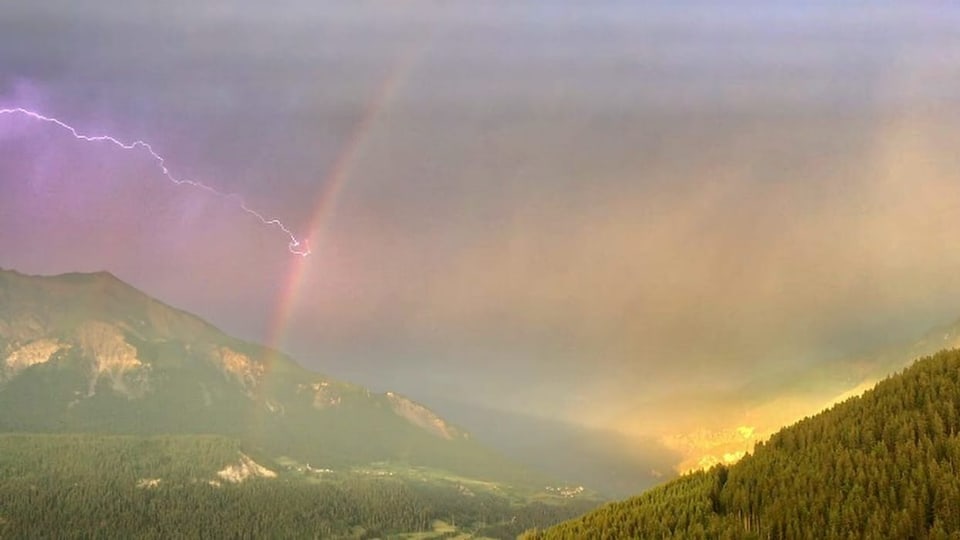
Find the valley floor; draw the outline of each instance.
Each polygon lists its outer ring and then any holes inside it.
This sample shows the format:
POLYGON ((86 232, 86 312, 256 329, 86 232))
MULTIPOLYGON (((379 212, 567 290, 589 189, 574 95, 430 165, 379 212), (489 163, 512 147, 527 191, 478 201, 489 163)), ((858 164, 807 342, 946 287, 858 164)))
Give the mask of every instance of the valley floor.
POLYGON ((272 459, 226 437, 193 435, 145 437, 74 434, 0 434, 0 538, 41 537, 76 538, 263 537, 308 538, 513 538, 527 528, 547 526, 583 513, 599 504, 595 498, 565 499, 510 486, 464 478, 431 469, 384 463, 342 471, 315 468, 287 459, 272 459))

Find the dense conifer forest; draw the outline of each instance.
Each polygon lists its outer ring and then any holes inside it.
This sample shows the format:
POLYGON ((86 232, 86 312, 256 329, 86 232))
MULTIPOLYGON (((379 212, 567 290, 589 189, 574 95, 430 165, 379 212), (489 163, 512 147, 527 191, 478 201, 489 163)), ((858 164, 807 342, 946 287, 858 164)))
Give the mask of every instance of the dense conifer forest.
POLYGON ((254 452, 251 457, 280 471, 276 478, 250 478, 240 483, 229 483, 216 475, 226 464, 236 463, 242 446, 237 441, 218 436, 123 436, 22 434, 0 436, 0 538, 375 538, 419 531, 432 531, 437 520, 455 525, 457 533, 467 532, 494 538, 513 538, 527 528, 552 524, 582 513, 596 506, 593 501, 522 500, 503 494, 468 489, 451 482, 425 482, 367 473, 329 473, 313 477, 289 470, 254 452))
POLYGON ((960 538, 960 351, 952 350, 919 360, 912 366, 880 383, 872 390, 780 431, 737 464, 690 474, 637 497, 605 506, 584 516, 543 531, 529 531, 526 539, 639 538, 751 538, 774 539, 819 538, 960 538))

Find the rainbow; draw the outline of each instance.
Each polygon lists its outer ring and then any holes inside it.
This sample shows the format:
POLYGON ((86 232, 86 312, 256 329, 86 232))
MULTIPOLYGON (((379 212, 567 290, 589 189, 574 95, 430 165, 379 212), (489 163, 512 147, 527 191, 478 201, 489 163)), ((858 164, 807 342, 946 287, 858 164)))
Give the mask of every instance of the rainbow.
MULTIPOLYGON (((354 125, 325 176, 323 186, 311 213, 306 230, 310 236, 309 243, 311 252, 322 254, 323 235, 334 217, 340 196, 351 177, 356 164, 371 136, 375 132, 380 118, 391 105, 399 89, 407 79, 413 68, 425 52, 426 42, 397 57, 365 106, 360 117, 354 125)), ((296 309, 299 293, 308 265, 306 258, 299 257, 291 260, 266 336, 266 343, 274 350, 281 349, 292 314, 296 309)), ((313 260, 322 260, 321 256, 313 260)), ((270 370, 270 361, 266 368, 270 370)))

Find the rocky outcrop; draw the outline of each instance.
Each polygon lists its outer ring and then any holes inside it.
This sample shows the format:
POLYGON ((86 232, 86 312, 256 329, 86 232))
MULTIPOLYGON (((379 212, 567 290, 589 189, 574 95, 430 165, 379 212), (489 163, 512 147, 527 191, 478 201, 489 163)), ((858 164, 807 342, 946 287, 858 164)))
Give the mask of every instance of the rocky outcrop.
POLYGON ((4 378, 12 377, 24 369, 33 365, 45 363, 49 361, 56 353, 62 349, 69 348, 69 345, 53 339, 43 339, 34 341, 13 350, 4 361, 4 378))
POLYGON ((460 438, 466 438, 465 434, 456 428, 450 425, 426 407, 398 394, 387 391, 386 396, 394 413, 403 418, 410 423, 438 437, 449 440, 460 438))
POLYGON ((240 483, 251 478, 277 478, 277 473, 257 463, 247 455, 239 453, 240 459, 238 463, 229 465, 216 474, 222 481, 230 483, 240 483))
POLYGON ((342 398, 336 390, 326 381, 298 385, 298 392, 302 392, 306 391, 312 393, 312 404, 314 408, 321 410, 338 406, 342 403, 342 398))
POLYGON ((87 395, 94 395, 98 381, 105 377, 109 380, 114 391, 132 397, 141 397, 147 389, 149 367, 139 360, 136 348, 129 344, 121 331, 114 326, 98 321, 91 321, 83 324, 77 328, 76 335, 77 343, 86 357, 93 360, 93 367, 87 395))
POLYGON ((210 353, 211 360, 228 376, 236 380, 251 397, 263 378, 265 369, 263 364, 252 359, 248 356, 227 347, 221 346, 213 349, 210 353))
POLYGON ((93 321, 84 324, 77 329, 77 337, 80 347, 86 355, 94 360, 95 371, 98 375, 105 374, 118 374, 140 368, 144 365, 137 357, 137 350, 128 343, 123 335, 116 327, 102 322, 93 321))

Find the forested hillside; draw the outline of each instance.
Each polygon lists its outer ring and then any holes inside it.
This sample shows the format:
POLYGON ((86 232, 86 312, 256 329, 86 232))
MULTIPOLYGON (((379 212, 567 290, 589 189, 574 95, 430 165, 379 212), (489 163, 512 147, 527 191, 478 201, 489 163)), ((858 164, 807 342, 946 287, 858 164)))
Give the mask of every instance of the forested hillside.
POLYGON ((543 531, 530 531, 527 539, 634 538, 960 538, 960 351, 953 349, 920 360, 900 374, 888 378, 868 392, 778 432, 738 464, 691 474, 634 498, 609 505, 580 518, 543 531))

